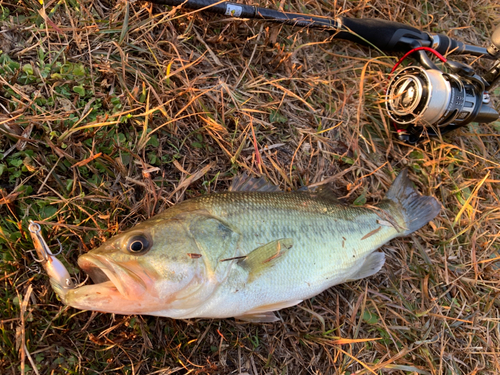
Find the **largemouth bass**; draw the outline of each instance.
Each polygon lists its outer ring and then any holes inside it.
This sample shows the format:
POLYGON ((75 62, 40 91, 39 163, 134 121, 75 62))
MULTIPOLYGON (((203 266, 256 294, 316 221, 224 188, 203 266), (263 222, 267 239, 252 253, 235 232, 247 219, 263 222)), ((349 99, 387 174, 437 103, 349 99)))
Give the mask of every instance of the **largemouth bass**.
POLYGON ((336 200, 328 189, 313 191, 281 192, 261 179, 244 177, 237 179, 230 192, 212 194, 185 201, 142 223, 112 238, 99 247, 80 257, 77 263, 92 279, 95 284, 75 288, 57 287, 57 280, 51 282, 65 304, 81 309, 122 314, 143 314, 179 318, 222 318, 235 317, 243 320, 268 322, 277 320, 274 311, 295 305, 337 284, 371 276, 380 270, 385 260, 384 252, 374 251, 395 237, 405 236, 417 230, 434 218, 440 212, 440 205, 434 197, 420 195, 413 187, 404 169, 388 191, 385 199, 376 206, 347 206, 336 200))

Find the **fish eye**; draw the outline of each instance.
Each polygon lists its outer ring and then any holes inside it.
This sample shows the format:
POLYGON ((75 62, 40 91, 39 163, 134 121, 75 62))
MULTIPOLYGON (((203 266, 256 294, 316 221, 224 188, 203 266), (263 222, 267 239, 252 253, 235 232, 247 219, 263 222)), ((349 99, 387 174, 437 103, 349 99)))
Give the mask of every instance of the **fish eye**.
POLYGON ((146 236, 142 235, 136 235, 132 237, 131 237, 128 242, 126 247, 129 252, 136 254, 140 254, 144 253, 149 250, 152 244, 151 242, 146 236))

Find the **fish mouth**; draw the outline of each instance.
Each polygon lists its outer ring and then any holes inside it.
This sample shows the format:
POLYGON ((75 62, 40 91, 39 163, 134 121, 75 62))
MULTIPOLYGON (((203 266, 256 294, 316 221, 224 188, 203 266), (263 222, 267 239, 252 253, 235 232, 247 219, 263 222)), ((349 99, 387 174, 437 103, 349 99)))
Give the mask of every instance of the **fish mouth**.
POLYGON ((78 259, 78 264, 80 268, 88 274, 95 284, 82 287, 80 289, 85 288, 97 294, 108 295, 119 293, 122 298, 129 300, 138 300, 143 298, 148 289, 146 279, 144 273, 140 271, 140 267, 137 262, 128 262, 123 264, 119 264, 103 256, 94 254, 85 254, 78 259))

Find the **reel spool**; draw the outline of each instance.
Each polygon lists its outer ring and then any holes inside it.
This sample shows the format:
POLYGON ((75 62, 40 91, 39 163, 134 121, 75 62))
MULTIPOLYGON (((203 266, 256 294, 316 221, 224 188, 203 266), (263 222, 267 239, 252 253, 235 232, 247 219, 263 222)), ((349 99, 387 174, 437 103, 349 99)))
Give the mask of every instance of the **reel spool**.
POLYGON ((484 89, 477 83, 470 79, 453 74, 444 73, 435 69, 426 69, 416 66, 401 69, 390 81, 387 93, 386 107, 390 118, 397 124, 404 125, 422 125, 442 127, 453 124, 455 128, 482 117, 480 111, 482 107, 484 89))

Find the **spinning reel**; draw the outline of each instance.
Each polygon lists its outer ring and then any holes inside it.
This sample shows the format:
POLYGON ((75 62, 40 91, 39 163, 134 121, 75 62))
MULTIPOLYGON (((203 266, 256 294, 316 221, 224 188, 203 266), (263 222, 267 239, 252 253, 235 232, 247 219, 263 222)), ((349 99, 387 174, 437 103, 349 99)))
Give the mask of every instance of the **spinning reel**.
MULTIPOLYGON (((396 128, 400 139, 411 144, 417 143, 425 134, 432 136, 442 135, 471 122, 488 123, 499 119, 499 114, 490 104, 490 98, 487 89, 492 87, 500 78, 499 70, 500 60, 498 60, 492 69, 483 77, 475 73, 472 67, 453 61, 447 60, 433 48, 418 47, 405 55, 402 59, 413 52, 420 51, 419 60, 421 66, 410 66, 402 69, 395 74, 390 81, 386 93, 386 109, 396 128), (443 63, 443 69, 438 68, 423 51, 429 51, 435 54, 443 63)), ((500 27, 493 34, 491 46, 487 50, 486 58, 500 58, 500 27)), ((435 36, 437 43, 441 40, 443 36, 435 36)), ((396 66, 403 60, 401 59, 396 66)))

